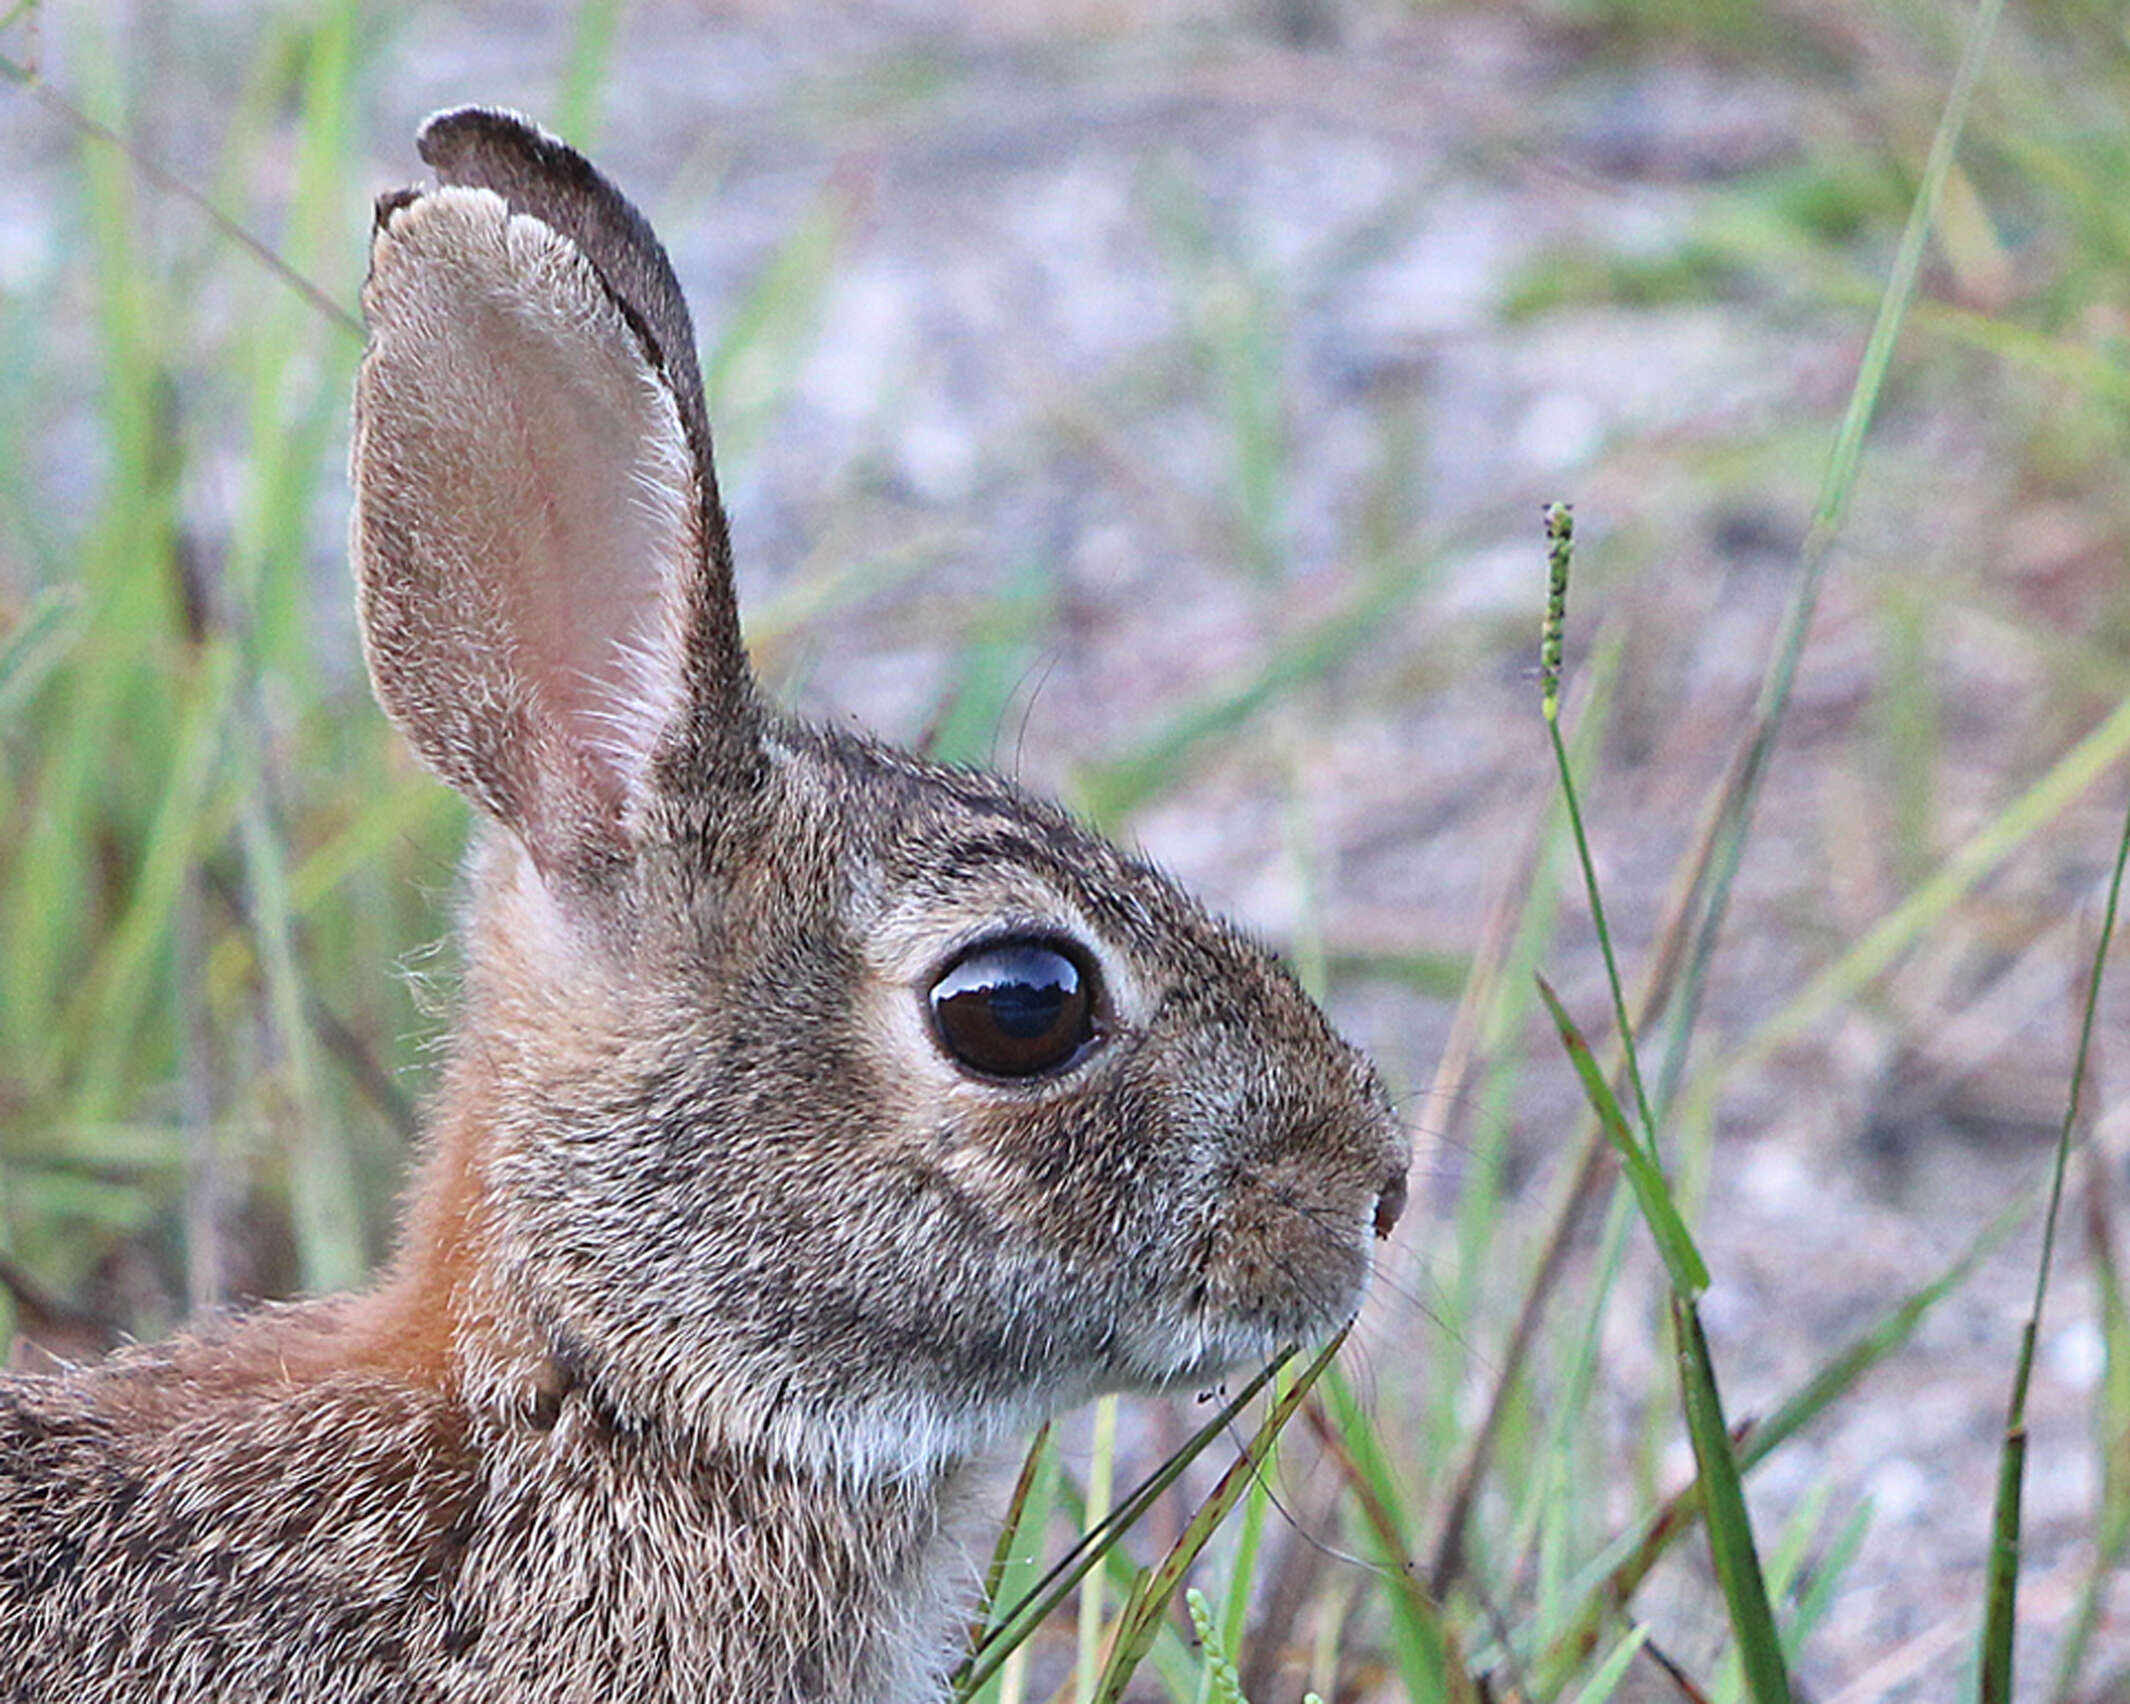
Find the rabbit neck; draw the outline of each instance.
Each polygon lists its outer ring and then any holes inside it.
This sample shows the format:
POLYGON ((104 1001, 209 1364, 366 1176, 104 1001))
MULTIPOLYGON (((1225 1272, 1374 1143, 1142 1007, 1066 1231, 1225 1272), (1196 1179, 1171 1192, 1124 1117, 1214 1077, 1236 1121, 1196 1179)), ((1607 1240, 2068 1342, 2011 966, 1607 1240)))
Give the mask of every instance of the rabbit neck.
POLYGON ((931 1481, 859 1487, 804 1478, 783 1462, 676 1449, 665 1438, 622 1435, 588 1407, 566 1399, 550 1429, 500 1431, 486 1450, 481 1524, 467 1551, 460 1582, 480 1608, 490 1648, 591 1677, 584 1696, 656 1699, 740 1697, 842 1704, 936 1704, 970 1605, 972 1526, 979 1518, 981 1473, 965 1467, 931 1481), (602 1605, 594 1617, 580 1613, 588 1599, 602 1605))
POLYGON ((460 1416, 479 1480, 478 1505, 453 1591, 497 1663, 516 1653, 548 1672, 588 1674, 584 1697, 805 1699, 811 1704, 927 1704, 939 1698, 970 1608, 996 1474, 992 1461, 953 1458, 894 1474, 859 1477, 606 1401, 574 1351, 538 1322, 535 1308, 498 1273, 499 1212, 483 1185, 485 1130, 478 1093, 462 1080, 446 1098, 398 1267, 367 1305, 359 1359, 394 1378, 429 1387, 460 1416))
POLYGON ((551 1360, 468 1370, 467 1385, 506 1394, 476 1407, 469 1424, 481 1470, 480 1512, 458 1576, 465 1602, 476 1605, 489 1650, 585 1678, 583 1697, 658 1700, 739 1697, 821 1704, 938 1704, 974 1599, 975 1567, 995 1474, 988 1463, 961 1462, 924 1474, 868 1481, 808 1471, 785 1456, 730 1446, 612 1412, 588 1387, 572 1385, 551 1360))
POLYGON ((209 1681, 197 1695, 313 1704, 353 1697, 452 1698, 466 1704, 679 1704, 733 1697, 773 1704, 940 1704, 972 1573, 967 1559, 987 1501, 978 1467, 868 1486, 810 1479, 787 1465, 619 1429, 574 1393, 538 1416, 480 1408, 382 1364, 381 1316, 404 1295, 268 1309, 194 1337, 130 1352, 86 1374, 0 1386, 0 1447, 23 1465, 0 1485, 0 1521, 40 1591, 0 1582, 0 1646, 20 1668, 5 1696, 173 1699, 172 1674, 209 1681))

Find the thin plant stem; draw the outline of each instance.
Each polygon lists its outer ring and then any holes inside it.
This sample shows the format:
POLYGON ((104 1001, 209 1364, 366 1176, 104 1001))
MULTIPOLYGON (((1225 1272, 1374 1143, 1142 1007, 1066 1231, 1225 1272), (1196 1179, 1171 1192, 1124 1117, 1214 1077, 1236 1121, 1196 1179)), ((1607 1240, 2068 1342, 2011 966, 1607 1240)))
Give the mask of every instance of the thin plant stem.
MULTIPOLYGON (((1090 1462, 1085 1497, 1086 1517, 1090 1523, 1100 1523, 1110 1511, 1117 1432, 1118 1398, 1107 1395, 1096 1404, 1090 1462)), ((1074 1696, 1083 1704, 1093 1696, 1101 1659, 1101 1636, 1106 1594, 1102 1573, 1094 1570, 1082 1581, 1077 1634, 1077 1679, 1074 1696)))
POLYGON ((1982 0, 1971 24, 1860 364, 1857 379, 1823 474, 1814 514, 1802 550, 1799 582, 1760 693, 1744 759, 1727 794, 1699 926, 1671 1018, 1659 1076, 1658 1106, 1668 1105, 1684 1070, 1690 1037, 1769 758, 1785 716, 1824 574, 1842 529, 1859 469, 1863 445, 1882 393, 1895 343, 1915 294, 1924 248, 2002 8, 2002 0, 1982 0))
MULTIPOLYGON (((2002 7, 2001 0, 1984 0, 1974 19, 1877 312, 1840 429, 1824 472, 1811 529, 1803 548, 1800 579, 1761 689, 1753 726, 1718 789, 1702 832, 1685 858, 1675 932, 1667 929, 1644 1009, 1645 1025, 1670 1010, 1654 1105, 1669 1107, 1683 1075, 1707 973, 1767 760, 1779 732, 1822 579, 1845 517, 1866 434, 1876 413, 1897 335, 1913 302, 1923 249, 2002 7)), ((1574 1232, 1605 1168, 1606 1142, 1594 1127, 1578 1152, 1573 1182, 1560 1198, 1490 1399, 1487 1415, 1460 1471, 1431 1574, 1437 1592, 1445 1591, 1462 1561, 1462 1533, 1510 1394, 1535 1339, 1545 1301, 1556 1290, 1574 1232)))
POLYGON ((1550 588, 1541 641, 1541 699, 1581 862, 1586 894, 1604 956, 1628 1080, 1634 1087, 1643 1128, 1638 1142, 1601 1067, 1544 977, 1537 982, 1591 1106, 1619 1152, 1638 1207, 1659 1248, 1670 1283, 1670 1318, 1684 1413, 1704 1501, 1705 1529, 1747 1687, 1756 1704, 1790 1704, 1789 1679, 1743 1488, 1739 1459, 1725 1420, 1714 1363, 1694 1299, 1710 1280, 1658 1162, 1654 1125, 1641 1080, 1597 880, 1575 798, 1572 769, 1558 731, 1558 683, 1567 589, 1572 553, 1572 528, 1566 504, 1552 504, 1546 512, 1550 588))
POLYGON ((2027 1442, 2026 1404, 2052 1263, 2069 1154, 2079 1119, 2106 956, 2113 936, 2126 862, 2130 862, 2130 811, 2126 813, 2106 894, 2104 911, 2088 980, 2066 1102, 2053 1157, 2030 1313, 2022 1329, 2003 1439, 1985 1590, 1985 1615, 1979 1650, 1979 1685, 1982 1704, 2007 1704, 2012 1696, 2021 1503, 2027 1442))
POLYGON ((0 54, 0 74, 19 85, 48 110, 87 139, 116 150, 140 178, 159 191, 195 208, 223 237, 241 247, 301 297, 323 320, 359 340, 365 335, 360 319, 317 284, 283 259, 269 245, 208 200, 206 196, 158 165, 117 131, 88 114, 45 81, 34 67, 0 54))
POLYGON ((1015 1604, 996 1619, 993 1626, 953 1678, 955 1697, 969 1698, 1061 1603, 1067 1599, 1088 1571, 1098 1564, 1122 1535, 1216 1438, 1220 1438, 1251 1401, 1271 1383, 1278 1369, 1292 1356, 1290 1351, 1257 1373, 1235 1397, 1114 1507, 1105 1519, 1090 1524, 1076 1543, 1015 1604))
POLYGON ((1562 790, 1562 796, 1593 917, 1629 1081, 1634 1094, 1643 1144, 1656 1157, 1655 1121, 1641 1075, 1619 971, 1560 724, 1559 682, 1567 587, 1573 548, 1572 508, 1557 501, 1545 507, 1545 525, 1550 585, 1541 641, 1542 708, 1562 790))

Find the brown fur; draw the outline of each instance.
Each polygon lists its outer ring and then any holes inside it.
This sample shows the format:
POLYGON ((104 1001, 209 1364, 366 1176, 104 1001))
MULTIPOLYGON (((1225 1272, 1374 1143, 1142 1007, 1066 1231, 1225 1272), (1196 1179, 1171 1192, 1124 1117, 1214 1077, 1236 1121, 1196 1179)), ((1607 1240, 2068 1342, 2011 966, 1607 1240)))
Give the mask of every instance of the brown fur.
POLYGON ((464 1007, 398 1261, 372 1294, 272 1308, 61 1377, 0 1382, 0 1698, 43 1702, 737 1700, 907 1704, 938 1697, 967 1601, 986 1463, 1032 1419, 1100 1390, 1203 1381, 1349 1316, 1401 1192, 1407 1148, 1376 1078, 1278 965, 1151 870, 1005 782, 794 722, 759 698, 741 648, 687 311, 649 228, 582 159, 508 115, 466 111, 431 120, 421 146, 447 187, 381 202, 357 406, 355 548, 367 648, 380 698, 428 762, 497 819, 473 859, 464 1007), (958 952, 1004 935, 1073 942, 1100 986, 1100 1036, 1066 1068, 1005 1083, 958 1066, 929 1024, 926 990, 958 952))

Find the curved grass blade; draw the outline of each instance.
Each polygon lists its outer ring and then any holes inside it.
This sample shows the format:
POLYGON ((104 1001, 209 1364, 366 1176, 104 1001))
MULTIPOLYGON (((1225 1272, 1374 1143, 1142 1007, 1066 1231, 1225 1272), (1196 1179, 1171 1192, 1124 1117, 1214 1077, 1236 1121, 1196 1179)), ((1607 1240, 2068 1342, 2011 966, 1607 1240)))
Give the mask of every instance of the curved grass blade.
POLYGON ((121 133, 93 117, 41 77, 34 66, 0 54, 0 73, 84 138, 113 149, 126 160, 132 171, 160 194, 193 207, 221 236, 244 250, 303 299, 318 317, 359 341, 366 335, 358 315, 338 302, 323 287, 283 259, 272 247, 223 211, 198 190, 169 173, 121 133))
POLYGON ((1382 1557, 1391 1621, 1391 1636, 1409 1704, 1473 1704, 1477 1697, 1456 1634, 1408 1558, 1410 1522, 1376 1432, 1364 1423, 1355 1397, 1335 1373, 1324 1382, 1330 1404, 1310 1403, 1304 1412, 1352 1490, 1382 1557))
POLYGON ((1984 1624, 1978 1653, 1981 1704, 2009 1704, 2012 1693, 2022 1485, 2027 1442, 2025 1407, 2052 1260, 2070 1148, 2079 1120, 2102 978, 2115 927, 2126 862, 2130 862, 2130 812, 2125 815, 2085 994, 2079 1037, 2053 1161, 2031 1309, 2021 1335, 2000 1460, 1988 1566, 1984 1624))
POLYGON ((952 1680, 956 1699, 968 1699, 1077 1587, 1081 1579, 1113 1548, 1119 1538, 1256 1397, 1291 1358, 1291 1352, 1271 1362, 1178 1450, 1082 1537, 1010 1610, 1001 1615, 952 1680))
POLYGON ((1638 1654, 1648 1639, 1648 1627, 1637 1625, 1622 1639, 1587 1683, 1576 1694, 1574 1704, 1605 1704, 1614 1694, 1634 1656, 1638 1654))
POLYGON ((1536 975, 1537 984, 1588 1098, 1605 1132, 1620 1155, 1631 1188, 1658 1247, 1674 1289, 1686 1299, 1700 1294, 1708 1287, 1709 1273, 1672 1199, 1670 1188, 1659 1167, 1630 1130, 1618 1101, 1588 1043, 1543 975, 1536 975))
MULTIPOLYGON (((2007 1205, 1941 1274, 1911 1294, 1823 1366, 1765 1419, 1747 1425, 1737 1447, 1740 1470, 1749 1472, 1847 1394, 1874 1367, 1904 1346, 1933 1307, 1964 1284, 1983 1260, 1996 1250, 2032 1209, 2032 1197, 2024 1194, 2007 1205)), ((1538 1691, 1543 1695, 1558 1689, 1596 1650, 1603 1625, 1619 1605, 1628 1604, 1675 1540, 1689 1531, 1702 1514, 1702 1488, 1697 1477, 1602 1555, 1576 1591, 1584 1602, 1573 1623, 1549 1645, 1538 1672, 1538 1691)))
POLYGON ((0 725, 4 723, 61 663, 83 633, 84 625, 79 590, 70 586, 52 586, 34 596, 16 624, 0 641, 0 725))
POLYGON ((1035 1499, 1038 1482, 1055 1460, 1051 1449, 1052 1423, 1047 1420, 1039 1426, 1024 1457, 986 1574, 979 1615, 969 1629, 968 1652, 973 1655, 992 1624, 992 1615, 1004 1588, 1014 1552, 1021 1546, 1033 1499, 1038 1505, 1037 1516, 1048 1513, 1048 1498, 1035 1499))
POLYGON ((1740 1468, 1723 1415, 1710 1353, 1694 1303, 1682 1294, 1674 1294, 1671 1306, 1688 1430, 1702 1487, 1711 1555, 1725 1600, 1749 1691, 1756 1704, 1788 1704, 1790 1696, 1787 1667, 1771 1609, 1745 1502, 1740 1468))
POLYGON ((1713 1361, 1694 1303, 1710 1279, 1659 1166, 1655 1121, 1643 1083, 1598 883, 1576 799, 1572 770, 1558 727, 1558 674, 1572 542, 1572 521, 1566 504, 1552 504, 1546 512, 1550 588, 1541 642, 1542 704, 1606 970, 1628 1080, 1633 1089, 1642 1132, 1638 1142, 1601 1067, 1544 976, 1537 983, 1602 1128, 1621 1156, 1627 1179, 1663 1258, 1671 1282, 1670 1306, 1686 1422, 1699 1473, 1711 1552, 1749 1692, 1757 1704, 1790 1704, 1787 1668, 1758 1557, 1737 1458, 1723 1415, 1713 1361))
POLYGON ((1094 1704, 1117 1704, 1131 1676, 1149 1649, 1170 1599, 1222 1521, 1255 1480, 1274 1443, 1344 1343, 1351 1325, 1340 1331, 1298 1376, 1291 1388, 1274 1403, 1243 1452, 1222 1477, 1160 1563, 1146 1574, 1119 1616, 1108 1660, 1094 1694, 1094 1704))
POLYGON ((1671 1100, 1683 1072, 1708 973, 1751 827, 1759 790, 1785 716, 1824 575, 1845 522, 1866 438, 1882 394, 1896 341, 1917 289, 1924 252, 2003 5, 2001 0, 1983 0, 1976 11, 1935 132, 1838 434, 1827 462, 1801 558, 1801 573, 1763 683, 1741 764, 1727 777, 1721 824, 1700 890, 1705 899, 1667 1032, 1656 1100, 1661 1108, 1671 1100))
POLYGON ((1347 605, 1325 616, 1278 644, 1258 671, 1219 686, 1170 714, 1148 739, 1080 778, 1074 802, 1097 823, 1114 825, 1174 784, 1189 758, 1206 743, 1241 726, 1296 687, 1327 673, 1381 634, 1389 618, 1431 582, 1432 555, 1391 561, 1375 571, 1347 605))

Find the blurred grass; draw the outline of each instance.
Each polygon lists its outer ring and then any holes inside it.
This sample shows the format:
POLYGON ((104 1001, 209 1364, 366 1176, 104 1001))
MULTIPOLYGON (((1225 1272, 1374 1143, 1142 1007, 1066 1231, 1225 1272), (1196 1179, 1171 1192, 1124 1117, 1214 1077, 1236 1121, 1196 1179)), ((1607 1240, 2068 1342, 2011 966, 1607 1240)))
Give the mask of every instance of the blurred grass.
MULTIPOLYGON (((61 173, 52 246, 0 300, 0 1253, 28 1301, 84 1302, 108 1330, 153 1333, 198 1305, 352 1283, 383 1253, 437 1012, 417 970, 444 933, 464 813, 396 747, 352 666, 338 537, 353 338, 115 150, 84 135, 61 173)), ((1231 1481, 1243 1514, 1193 1571, 1226 1655, 1246 1670, 1274 1620, 1307 1648, 1265 1658, 1341 1697, 1463 1698, 1483 1666, 1502 1695, 1600 1700, 1654 1647, 1686 1663, 1718 1699, 1744 1694, 1705 1617, 1676 1639, 1636 1598, 1699 1509, 1669 1469, 1675 1417, 1661 1390, 1622 1394, 1612 1322, 1626 1311, 1653 1341, 1662 1311, 1631 1267, 1625 1199, 1552 1276, 1536 1267, 1532 1182, 1513 1177, 1506 1135, 1531 1079, 1529 966, 1558 945, 1555 822, 1501 928, 1502 973, 1475 996, 1473 1093, 1452 1112, 1468 1135, 1416 1268, 1388 1272, 1436 1311, 1422 1342, 1374 1352, 1427 1364, 1425 1388, 1332 1373, 1285 1452, 1315 1450, 1335 1487, 1318 1556, 1282 1538, 1281 1479, 1231 1481), (1562 1287, 1500 1399, 1500 1434, 1465 1515, 1457 1567, 1423 1576, 1521 1286, 1562 1287)), ((1297 366, 1307 359, 1308 307, 1203 189, 1161 170, 1139 192, 1179 320, 1171 369, 1212 423, 1213 475, 1138 466, 1141 495, 1209 526, 1273 636, 1226 677, 1160 693, 1143 725, 1079 767, 1069 789, 1098 820, 1122 828, 1267 743, 1308 755, 1311 727, 1461 546, 1399 496, 1425 446, 1409 417, 1382 410, 1380 467, 1327 597, 1296 597, 1297 366)), ((2123 199, 2130 54, 2113 8, 2066 2, 2020 9, 1982 84, 1900 359, 1881 351, 1894 385, 1977 384, 2011 419, 2019 499, 2074 505, 2107 561, 2130 551, 2130 214, 2123 199)), ((1869 690, 1892 892, 1867 926, 1831 946, 1757 1028, 1673 1046, 1689 1164, 1706 1168, 1720 1092, 1940 941, 2019 846, 2048 837, 2130 741, 2130 591, 2120 577, 2070 639, 1987 588, 1943 584, 1925 567, 1877 591, 1869 690), (1976 813, 1940 785, 1959 719, 1938 670, 1975 610, 2055 660, 2028 782, 1976 813)), ((1918 6, 1566 0, 1513 7, 1541 37, 1574 43, 1586 75, 1691 51, 1837 97, 1847 122, 1816 125, 1782 161, 1724 182, 1680 241, 1634 253, 1563 239, 1514 281, 1501 312, 1531 322, 1598 306, 1764 305, 1861 333, 1916 192, 1964 17, 1918 6)), ((192 186, 341 304, 354 297, 372 157, 406 158, 365 131, 388 32, 345 3, 256 13, 246 63, 219 68, 218 152, 192 186)), ((799 211, 755 278, 706 329, 706 376, 728 485, 775 433, 843 265, 862 198, 841 179, 799 211)), ((1039 543, 954 614, 930 737, 943 757, 991 761, 1076 616, 1057 554, 1039 543)), ((164 134, 186 89, 94 12, 0 13, 0 51, 24 65, 35 22, 86 116, 129 138, 164 134)), ((788 685, 821 633, 951 552, 936 521, 874 535, 751 614, 755 640, 788 685)), ((2123 1307, 2113 1265, 2096 1272, 2107 1369, 2092 1399, 2103 1464, 2092 1567, 2051 1695, 2089 1697, 2109 1565, 2130 1546, 2123 1307)), ((1821 1482, 1767 1531, 1768 1596, 1791 1664, 1841 1602, 1870 1511, 1832 1508, 1821 1482)), ((1139 1539, 1105 1559, 1086 1628, 1042 1635, 1043 1662, 1085 1637, 1084 1695, 1127 1614, 1153 1651, 1133 1693, 1194 1701, 1214 1689, 1178 1621, 1125 1592, 1163 1545, 1139 1539)), ((1487 955, 1327 937, 1294 776, 1286 803, 1304 894, 1289 946, 1334 995, 1382 978, 1441 993, 1487 955)), ((1842 1405, 1974 1268, 1967 1259, 1911 1291, 1739 1445, 1744 1469, 1842 1405)), ((627 9, 594 0, 555 41, 550 119, 581 142, 602 131, 627 9)), ((1052 1443, 1038 1464, 998 1597, 1013 1603, 1087 1507, 1091 1462, 1052 1443)), ((1825 431, 1780 421, 1703 453, 1709 479, 1775 480, 1824 447, 1825 431)), ((942 98, 956 67, 919 51, 836 96, 854 111, 942 98)), ((1011 1704, 1047 1668, 1031 1659, 988 1674, 979 1696, 1011 1704)), ((1582 736, 1600 752, 1623 713, 1599 690, 1582 736)), ((1617 638, 1581 667, 1604 686, 1623 665, 1617 638)))

